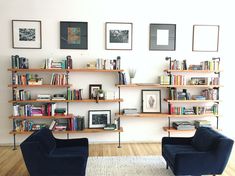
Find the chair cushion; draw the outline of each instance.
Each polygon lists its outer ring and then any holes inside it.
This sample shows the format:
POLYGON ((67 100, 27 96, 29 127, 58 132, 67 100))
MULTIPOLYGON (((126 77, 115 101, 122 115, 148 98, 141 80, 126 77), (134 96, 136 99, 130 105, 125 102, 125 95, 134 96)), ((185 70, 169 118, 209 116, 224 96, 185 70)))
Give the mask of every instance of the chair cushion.
POLYGON ((221 135, 212 129, 210 128, 202 127, 198 129, 197 130, 193 138, 192 142, 192 146, 196 148, 199 151, 208 151, 213 148, 213 145, 221 135))
POLYGON ((167 157, 171 162, 174 162, 171 164, 174 164, 175 159, 175 155, 181 153, 194 153, 199 151, 195 150, 191 145, 173 145, 167 144, 163 146, 163 151, 167 157))
POLYGON ((73 156, 81 156, 88 157, 88 147, 85 147, 78 146, 74 147, 67 147, 55 148, 50 154, 54 156, 66 156, 64 157, 73 156))

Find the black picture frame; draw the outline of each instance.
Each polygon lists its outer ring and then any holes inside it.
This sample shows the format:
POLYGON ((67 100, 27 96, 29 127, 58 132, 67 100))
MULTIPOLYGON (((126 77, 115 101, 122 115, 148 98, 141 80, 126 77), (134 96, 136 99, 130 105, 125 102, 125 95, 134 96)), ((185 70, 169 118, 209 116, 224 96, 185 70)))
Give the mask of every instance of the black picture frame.
POLYGON ((133 31, 133 24, 128 22, 106 22, 105 25, 105 49, 108 50, 132 50, 133 31))
POLYGON ((84 50, 88 49, 88 22, 75 22, 61 21, 60 24, 60 49, 84 49, 84 50))
POLYGON ((219 48, 219 38, 220 26, 218 25, 193 25, 192 45, 192 51, 199 52, 218 52, 219 48))
POLYGON ((142 113, 161 113, 161 90, 152 89, 149 89, 145 90, 141 90, 141 96, 142 102, 141 107, 142 109, 142 113))
POLYGON ((175 51, 176 49, 176 24, 150 24, 150 28, 149 43, 149 50, 170 51, 175 51))
POLYGON ((111 110, 89 110, 88 113, 88 128, 104 128, 106 125, 111 123, 111 110))
POLYGON ((90 84, 89 87, 89 99, 95 99, 96 97, 96 93, 94 92, 100 89, 102 89, 102 84, 90 84))
POLYGON ((42 34, 41 30, 42 26, 41 21, 37 20, 12 20, 12 47, 15 49, 41 49, 42 47, 42 34))

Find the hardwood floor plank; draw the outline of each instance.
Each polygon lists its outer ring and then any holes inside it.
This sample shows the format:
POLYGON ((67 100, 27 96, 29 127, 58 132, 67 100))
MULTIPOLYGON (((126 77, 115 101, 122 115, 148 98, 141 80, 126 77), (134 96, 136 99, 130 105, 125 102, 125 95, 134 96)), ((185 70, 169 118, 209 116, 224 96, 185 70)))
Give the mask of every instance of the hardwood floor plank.
MULTIPOLYGON (((118 148, 118 144, 93 144, 89 145, 89 155, 92 156, 138 156, 157 155, 161 155, 161 144, 157 143, 133 143, 129 144, 127 143, 123 143, 125 144, 121 144, 121 148, 118 148)), ((28 172, 27 170, 19 147, 18 146, 17 150, 12 150, 12 147, 0 147, 0 176, 29 176, 28 172)), ((235 149, 233 149, 229 162, 222 176, 234 176, 235 174, 235 149)))

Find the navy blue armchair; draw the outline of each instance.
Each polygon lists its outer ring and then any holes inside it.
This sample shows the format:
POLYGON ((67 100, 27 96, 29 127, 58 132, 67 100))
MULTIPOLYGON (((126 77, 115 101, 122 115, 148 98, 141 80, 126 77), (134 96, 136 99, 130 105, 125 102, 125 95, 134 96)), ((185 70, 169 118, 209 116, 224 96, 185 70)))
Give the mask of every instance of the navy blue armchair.
POLYGON ((222 174, 225 168, 229 158, 232 148, 234 141, 217 132, 210 128, 201 127, 196 130, 195 136, 189 138, 173 137, 164 137, 162 140, 162 155, 166 161, 167 164, 167 168, 170 167, 172 171, 175 175, 211 175, 222 174))
POLYGON ((30 176, 76 176, 85 176, 87 160, 89 154, 88 145, 88 138, 74 139, 58 139, 54 137, 51 131, 48 128, 44 128, 32 134, 24 141, 20 145, 24 160, 30 176))

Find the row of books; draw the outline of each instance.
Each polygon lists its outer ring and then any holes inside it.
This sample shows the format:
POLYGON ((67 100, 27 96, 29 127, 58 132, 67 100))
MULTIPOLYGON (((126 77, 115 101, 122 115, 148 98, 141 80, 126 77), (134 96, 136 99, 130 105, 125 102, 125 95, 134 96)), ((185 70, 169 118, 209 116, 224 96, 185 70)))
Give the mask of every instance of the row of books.
POLYGON ((39 106, 37 106, 29 104, 23 105, 18 105, 20 104, 13 105, 13 116, 54 116, 58 114, 55 114, 56 104, 54 103, 47 103, 39 106))
POLYGON ((162 85, 170 85, 170 76, 166 75, 162 75, 160 76, 159 77, 159 83, 162 85))
POLYGON ((219 77, 191 77, 190 81, 189 79, 189 84, 192 85, 219 85, 219 77))
POLYGON ((187 89, 183 89, 183 91, 179 91, 175 88, 171 88, 169 92, 169 99, 172 100, 190 100, 191 98, 191 96, 189 92, 187 92, 187 89))
POLYGON ((30 100, 31 98, 31 92, 28 90, 27 90, 19 89, 21 90, 17 89, 13 89, 13 100, 21 100, 19 101, 26 100, 30 100))
POLYGON ((42 85, 43 81, 43 78, 39 78, 37 74, 33 74, 27 73, 25 74, 13 73, 12 78, 12 84, 15 85, 42 85))
POLYGON ((73 67, 72 60, 71 56, 66 56, 66 59, 60 60, 61 61, 56 60, 52 60, 54 59, 52 58, 45 59, 43 68, 46 69, 72 69, 73 67))
POLYGON ((192 130, 196 128, 203 127, 212 127, 212 125, 210 121, 206 120, 196 120, 192 122, 186 121, 182 121, 172 122, 173 129, 174 128, 178 130, 192 130))
POLYGON ((211 100, 218 100, 218 89, 204 89, 206 90, 202 90, 202 96, 206 98, 204 99, 211 100))
POLYGON ((29 63, 28 59, 24 57, 20 57, 19 55, 12 55, 11 58, 11 64, 13 69, 28 69, 29 67, 29 63))
POLYGON ((177 60, 173 60, 171 61, 170 62, 170 69, 173 70, 187 70, 187 65, 186 60, 181 61, 177 60))
POLYGON ((74 117, 68 120, 68 130, 78 131, 79 130, 83 130, 85 127, 84 116, 74 116, 74 117))
POLYGON ((115 70, 119 70, 120 68, 120 63, 121 65, 120 61, 121 61, 119 56, 118 55, 117 59, 100 59, 100 58, 96 60, 96 69, 100 69, 115 70))
POLYGON ((65 74, 52 73, 52 75, 50 83, 52 85, 67 85, 68 83, 68 82, 67 78, 65 74))
POLYGON ((127 83, 126 74, 124 73, 119 73, 119 84, 124 85, 128 84, 127 83))
POLYGON ((41 130, 39 129, 43 128, 48 126, 44 123, 35 123, 34 121, 30 120, 15 120, 14 123, 14 127, 15 131, 20 132, 26 131, 30 131, 41 130))
POLYGON ((199 64, 202 66, 202 70, 209 70, 214 71, 212 70, 218 71, 220 68, 220 61, 218 60, 213 60, 209 61, 204 61, 199 64))
POLYGON ((170 107, 170 114, 181 115, 202 115, 209 114, 218 115, 218 106, 219 105, 215 104, 212 106, 201 106, 185 107, 176 107, 172 105, 170 107))
POLYGON ((186 85, 186 79, 184 75, 171 75, 170 77, 170 81, 171 85, 186 85))
POLYGON ((68 95, 67 100, 82 100, 82 89, 75 89, 71 90, 69 89, 67 93, 67 97, 68 95))

